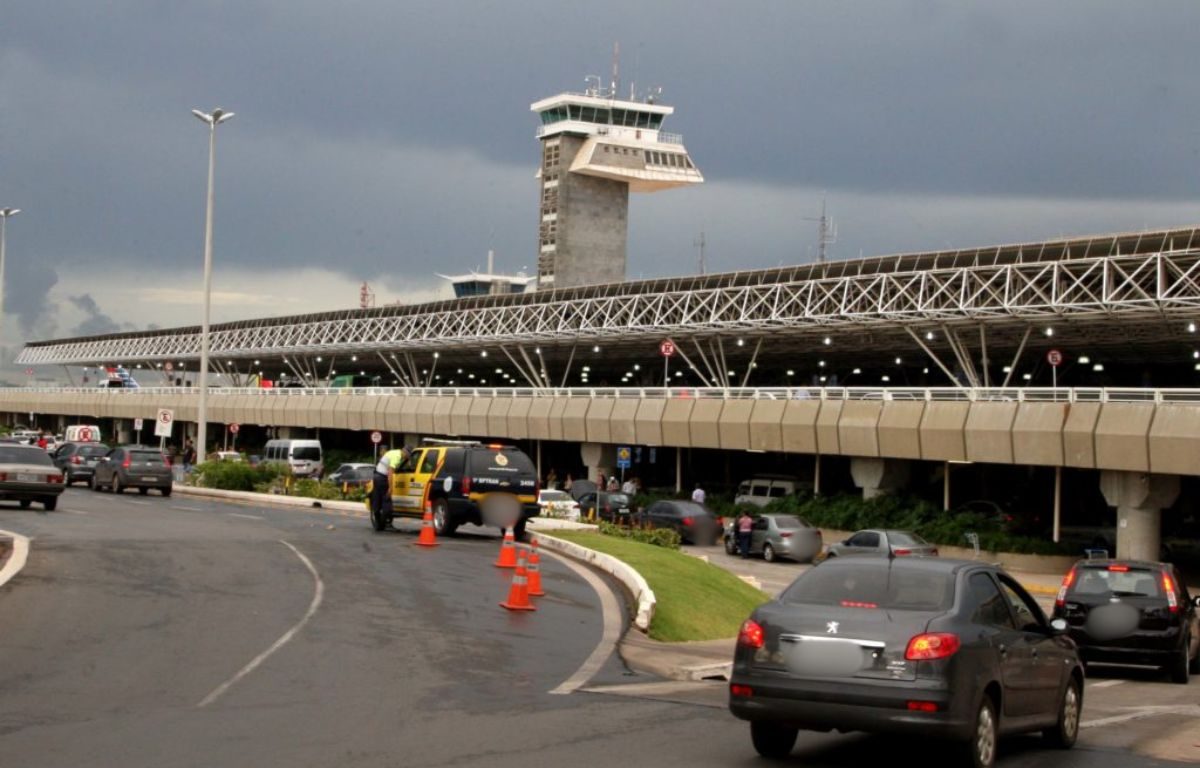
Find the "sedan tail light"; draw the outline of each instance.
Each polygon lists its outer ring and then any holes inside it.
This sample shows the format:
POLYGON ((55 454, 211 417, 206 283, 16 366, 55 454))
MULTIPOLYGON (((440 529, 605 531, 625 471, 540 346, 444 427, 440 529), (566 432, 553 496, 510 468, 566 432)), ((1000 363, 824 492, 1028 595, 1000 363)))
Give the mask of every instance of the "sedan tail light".
POLYGON ((131 467, 131 457, 127 455, 122 463, 122 468, 127 469, 131 467))
POLYGON ((8 478, 7 473, 4 473, 0 472, 0 482, 8 481, 7 480, 8 478))
POLYGON ((758 623, 751 619, 747 619, 743 624, 738 634, 737 643, 739 646, 753 649, 758 649, 762 648, 765 642, 765 634, 763 629, 758 623))
POLYGON ((788 538, 792 537, 793 533, 790 531, 781 531, 780 534, 779 534, 781 538, 788 538))
POLYGON ((1161 586, 1165 594, 1168 604, 1169 611, 1173 614, 1179 612, 1179 606, 1174 583, 1172 578, 1168 573, 1164 572, 1162 576, 1161 586))
POLYGON ((166 456, 168 455, 163 454, 162 457, 164 463, 167 467, 171 467, 172 466, 170 457, 166 456))
POLYGON ((694 518, 689 516, 682 519, 682 524, 685 526, 692 526, 694 522, 694 518))
POLYGON ((77 455, 71 456, 71 464, 79 465, 83 463, 81 456, 77 455))
POLYGON ((1065 598, 1068 591, 1076 578, 1076 570, 1073 566, 1064 578, 1057 595, 1055 603, 1056 607, 1063 607, 1065 604, 1065 598))
POLYGON ((923 661, 947 658, 953 655, 961 646, 961 642, 957 634, 947 633, 926 633, 915 636, 909 641, 905 655, 906 660, 913 661, 923 661))
POLYGON ((895 548, 892 553, 896 556, 908 556, 912 554, 912 550, 907 548, 895 548))
POLYGON ((48 481, 52 483, 59 483, 63 482, 63 477, 60 473, 55 475, 48 476, 48 481))
POLYGON ((932 547, 930 554, 933 556, 938 556, 939 552, 937 548, 935 546, 933 549, 932 547))

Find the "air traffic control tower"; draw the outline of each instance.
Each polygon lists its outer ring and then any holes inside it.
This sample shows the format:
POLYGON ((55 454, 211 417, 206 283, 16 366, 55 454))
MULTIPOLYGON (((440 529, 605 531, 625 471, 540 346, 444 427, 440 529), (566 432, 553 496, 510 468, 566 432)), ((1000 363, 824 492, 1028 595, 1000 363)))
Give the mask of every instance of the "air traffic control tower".
POLYGON ((642 102, 615 98, 615 89, 592 88, 582 93, 561 93, 530 105, 542 120, 537 134, 541 142, 538 289, 625 281, 629 191, 650 192, 703 182, 703 177, 688 155, 680 136, 660 131, 663 120, 675 110, 650 99, 642 102))

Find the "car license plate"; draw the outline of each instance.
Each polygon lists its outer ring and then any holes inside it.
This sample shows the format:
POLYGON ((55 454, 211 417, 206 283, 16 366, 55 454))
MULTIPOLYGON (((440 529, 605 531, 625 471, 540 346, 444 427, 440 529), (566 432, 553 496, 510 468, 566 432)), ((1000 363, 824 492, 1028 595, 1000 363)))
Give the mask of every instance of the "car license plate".
POLYGON ((158 478, 154 477, 142 477, 141 480, 143 482, 156 482, 158 478))
POLYGON ((25 473, 17 473, 16 478, 17 482, 25 482, 30 483, 45 482, 45 477, 40 475, 25 473))
POLYGON ((624 515, 628 515, 631 511, 627 508, 620 508, 618 511, 619 514, 624 515))

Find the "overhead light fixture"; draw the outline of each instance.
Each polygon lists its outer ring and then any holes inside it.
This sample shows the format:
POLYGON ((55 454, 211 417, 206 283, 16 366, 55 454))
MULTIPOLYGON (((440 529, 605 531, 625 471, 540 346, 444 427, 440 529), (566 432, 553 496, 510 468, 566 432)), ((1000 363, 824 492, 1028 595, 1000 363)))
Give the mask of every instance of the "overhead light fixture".
POLYGON ((593 353, 599 353, 600 351, 600 346, 598 345, 594 345, 593 348, 593 353))
MULTIPOLYGON (((1101 363, 1097 363, 1093 365, 1092 370, 1096 372, 1104 372, 1104 365, 1101 363)), ((1200 369, 1200 364, 1197 364, 1197 369, 1200 369)))
POLYGON ((851 371, 853 375, 860 375, 862 372, 861 368, 855 368, 851 371))
POLYGON ((352 362, 357 362, 358 359, 356 355, 352 355, 352 359, 351 357, 352 362))
POLYGON ((1054 331, 1053 327, 1047 327, 1044 331, 1045 336, 1050 337, 1054 336, 1054 331))
POLYGON ((673 375, 677 378, 682 377, 683 373, 680 371, 675 371, 677 372, 673 375))
POLYGON ((790 377, 795 375, 794 374, 794 370, 790 369, 786 370, 786 375, 790 377))
POLYGON ((1081 355, 1078 359, 1078 363, 1085 365, 1090 364, 1090 357, 1086 355, 1081 355))
POLYGON ((740 347, 744 346, 744 339, 740 338, 738 338, 736 342, 736 346, 740 347))
POLYGON ((581 370, 584 372, 590 372, 590 366, 586 365, 584 365, 581 370))
POLYGON ((930 368, 926 367, 924 368, 923 369, 923 374, 928 375, 929 373, 929 369, 930 368))
POLYGON ((1196 322, 1189 322, 1187 326, 1187 331, 1191 333, 1195 333, 1197 328, 1196 322))
POLYGON ((501 368, 496 368, 494 373, 501 374, 503 373, 503 369, 501 368))
POLYGON ((832 340, 830 336, 825 336, 823 340, 824 345, 828 346, 832 344, 832 340))
POLYGON ((827 376, 821 376, 819 380, 823 383, 827 381, 827 376))
POLYGON ((535 354, 541 355, 541 351, 540 347, 536 347, 538 348, 535 348, 535 354))
POLYGON ((486 350, 482 350, 481 353, 481 357, 485 358, 488 356, 488 352, 486 350))
POLYGON ((927 331, 925 335, 926 340, 932 341, 933 340, 935 335, 934 335, 933 331, 927 331))
POLYGON ((826 365, 826 361, 822 360, 821 359, 818 363, 819 367, 824 368, 826 365))
POLYGON ((896 365, 901 365, 902 363, 902 358, 900 357, 896 357, 894 361, 896 365))
POLYGON ((633 370, 636 371, 640 371, 640 364, 635 363, 633 366, 633 370))
POLYGON ((1029 382, 1032 378, 1032 374, 1028 373, 1027 373, 1023 375, 1023 379, 1029 382))
POLYGON ((1008 373, 1012 372, 1012 370, 1011 366, 1004 366, 1002 370, 1004 373, 1008 373))
POLYGON ((881 381, 886 382, 884 383, 890 382, 890 376, 888 375, 884 375, 881 377, 881 381))
POLYGON ((728 377, 732 377, 736 376, 736 372, 731 370, 727 372, 728 377))

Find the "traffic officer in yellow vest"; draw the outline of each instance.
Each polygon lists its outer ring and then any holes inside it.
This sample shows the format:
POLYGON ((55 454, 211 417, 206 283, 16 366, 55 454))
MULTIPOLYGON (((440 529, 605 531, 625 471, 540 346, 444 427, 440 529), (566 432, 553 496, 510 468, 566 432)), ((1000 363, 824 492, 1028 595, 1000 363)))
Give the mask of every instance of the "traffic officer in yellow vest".
POLYGON ((391 513, 391 498, 394 472, 408 459, 412 452, 409 447, 387 450, 379 459, 374 471, 371 495, 371 504, 372 522, 377 530, 382 530, 390 525, 391 513))

